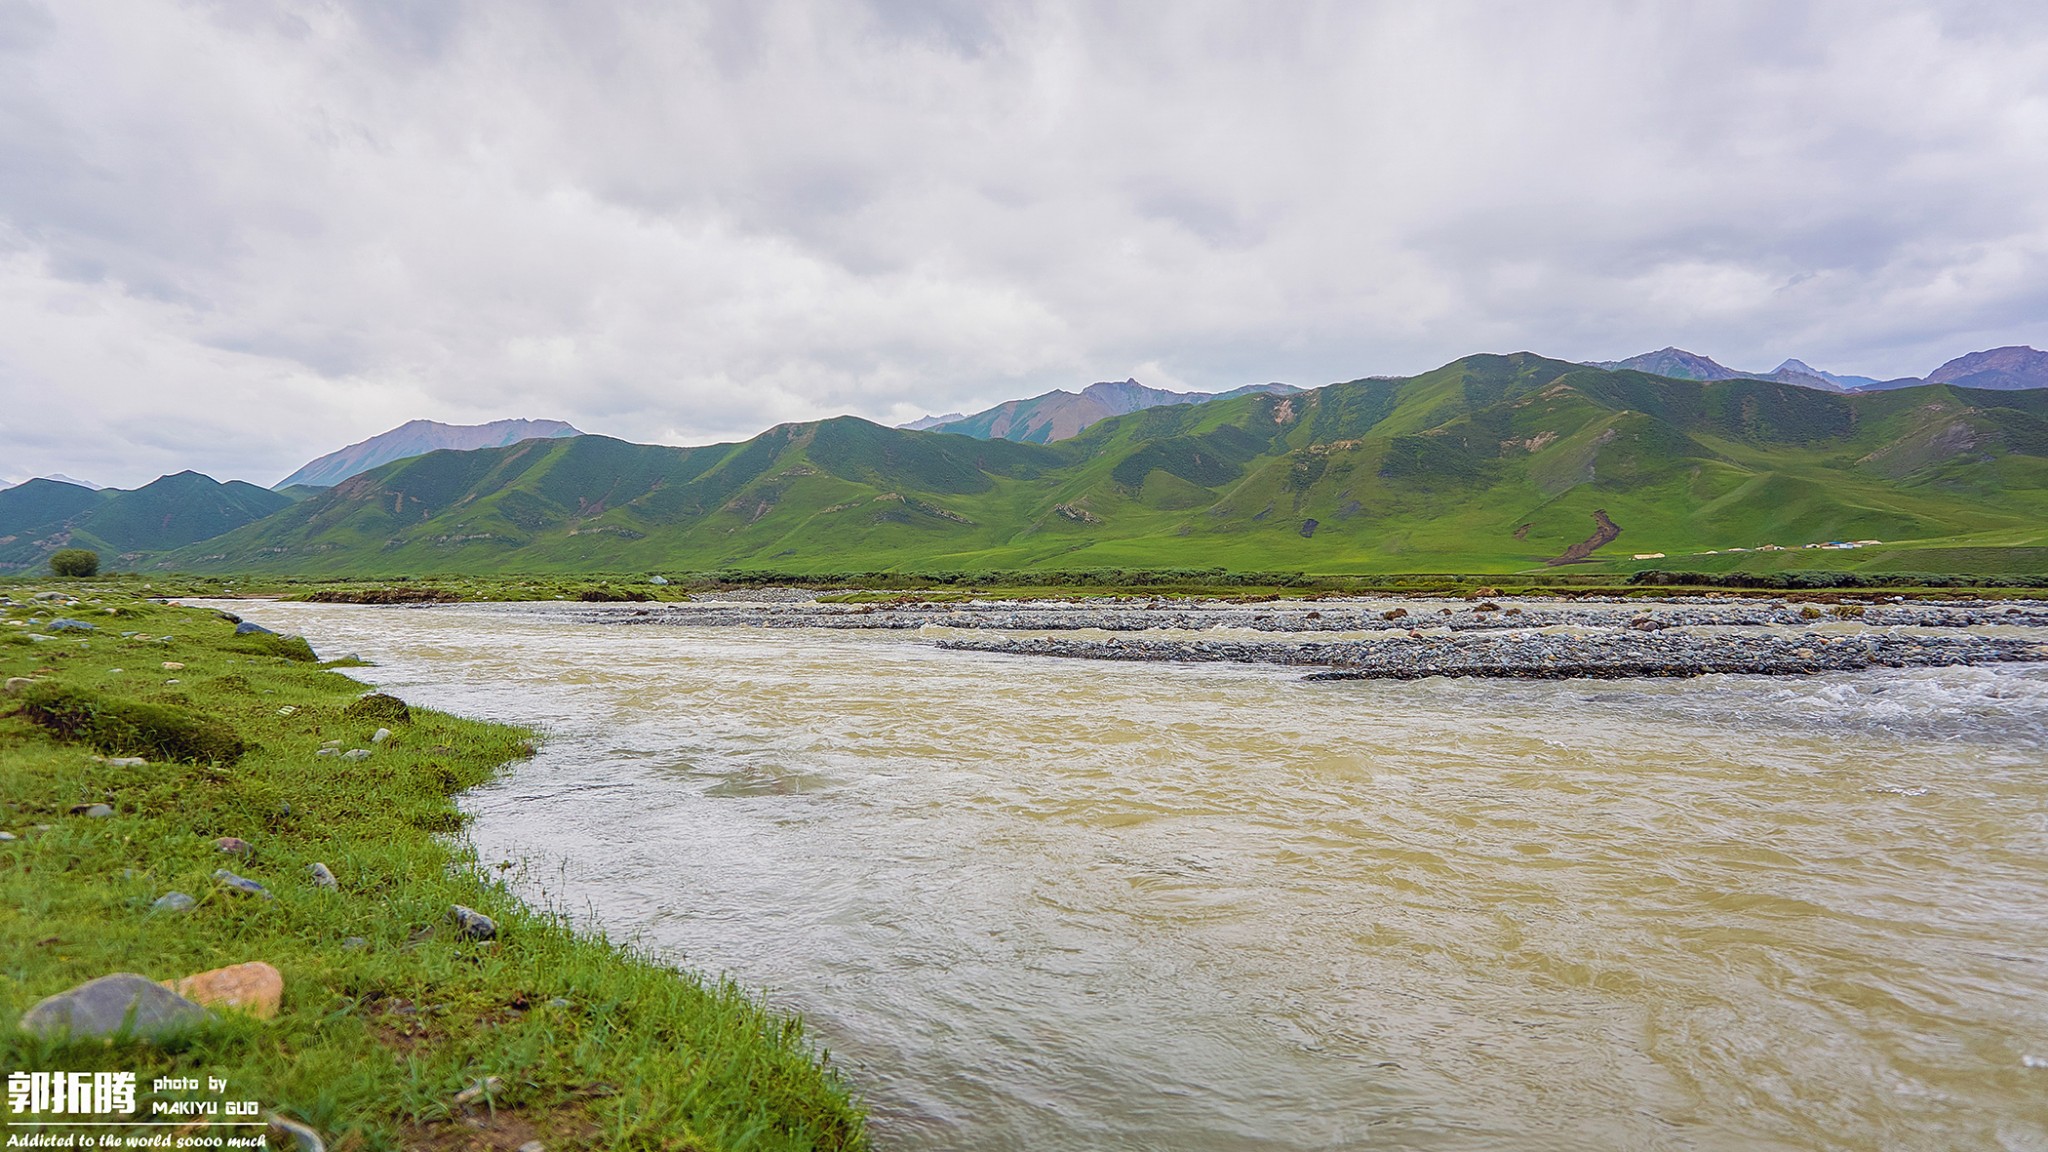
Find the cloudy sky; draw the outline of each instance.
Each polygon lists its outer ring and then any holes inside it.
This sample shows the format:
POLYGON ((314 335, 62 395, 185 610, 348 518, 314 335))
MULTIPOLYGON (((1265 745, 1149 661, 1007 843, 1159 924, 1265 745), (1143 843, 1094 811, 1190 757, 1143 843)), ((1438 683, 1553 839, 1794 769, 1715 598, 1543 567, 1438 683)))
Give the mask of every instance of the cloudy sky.
POLYGON ((1106 378, 1202 389, 1419 371, 1469 352, 1528 349, 1571 359, 1613 359, 1673 343, 1752 370, 1795 356, 1836 372, 1918 376, 1958 353, 2006 343, 2048 344, 2048 7, 2020 3, 1338 2, 545 3, 522 0, 0 0, 0 479, 56 471, 126 487, 184 467, 269 484, 309 458, 416 417, 468 423, 510 416, 568 419, 587 431, 669 444, 744 438, 773 423, 847 412, 890 423, 1106 378))

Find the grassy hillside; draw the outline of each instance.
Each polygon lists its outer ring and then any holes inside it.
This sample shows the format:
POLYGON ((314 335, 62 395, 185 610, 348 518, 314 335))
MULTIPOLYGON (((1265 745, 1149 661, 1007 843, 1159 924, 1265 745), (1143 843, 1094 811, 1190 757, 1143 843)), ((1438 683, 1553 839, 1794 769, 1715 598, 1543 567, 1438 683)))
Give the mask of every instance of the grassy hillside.
POLYGON ((290 505, 294 499, 241 481, 219 482, 195 472, 187 471, 163 477, 135 490, 99 489, 38 479, 0 493, 0 572, 40 571, 49 554, 63 547, 87 548, 101 553, 109 565, 132 565, 152 555, 212 538, 258 520, 290 505))
POLYGON ((585 437, 473 452, 442 452, 385 466, 170 559, 188 569, 325 573, 769 569, 792 572, 1199 566, 1313 572, 1510 571, 1543 567, 1579 546, 1594 567, 1776 565, 1789 555, 1816 565, 2039 572, 2048 542, 2048 392, 1979 392, 1940 384, 1869 395, 1840 395, 1761 380, 1686 381, 1518 355, 1470 357, 1414 378, 1361 380, 1288 396, 1260 395, 1129 413, 1050 446, 887 429, 850 418, 779 427, 744 443, 680 449, 585 437), (1876 539, 1883 546, 1839 553, 1802 549, 1805 544, 1876 539))

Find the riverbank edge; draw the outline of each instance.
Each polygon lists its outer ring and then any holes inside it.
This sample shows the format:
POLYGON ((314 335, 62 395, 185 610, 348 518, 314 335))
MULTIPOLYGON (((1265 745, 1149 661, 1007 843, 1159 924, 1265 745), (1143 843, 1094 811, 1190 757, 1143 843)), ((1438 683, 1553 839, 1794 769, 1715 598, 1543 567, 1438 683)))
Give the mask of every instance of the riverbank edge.
MULTIPOLYGON (((93 581, 8 584, 0 630, 0 813, 0 941, 0 1063, 6 1071, 135 1072, 140 1088, 132 1120, 148 1120, 154 1105, 206 1098, 206 1092, 151 1088, 160 1079, 226 1079, 228 1096, 312 1126, 334 1148, 604 1148, 865 1149, 864 1110, 797 1017, 768 1009, 757 995, 573 928, 560 913, 524 906, 455 835, 465 821, 454 799, 531 751, 532 732, 423 710, 369 716, 358 704, 366 687, 264 632, 243 633, 219 613, 152 602, 144 592, 93 581), (164 980, 257 960, 283 974, 282 1009, 267 1022, 224 1010, 207 1027, 158 1043, 61 1043, 25 1034, 14 1023, 37 1000, 115 971, 164 980), (17 677, 103 701, 139 701, 224 722, 253 749, 234 764, 124 763, 123 749, 62 742, 28 719, 17 677), (459 904, 493 920, 492 938, 478 939, 451 917, 459 904), (264 885, 250 895, 215 877, 221 869, 264 885), (313 864, 326 864, 336 886, 322 886, 313 864), (173 891, 193 899, 188 909, 166 906, 173 891)), ((202 1113, 185 1128, 229 1120, 202 1113)))

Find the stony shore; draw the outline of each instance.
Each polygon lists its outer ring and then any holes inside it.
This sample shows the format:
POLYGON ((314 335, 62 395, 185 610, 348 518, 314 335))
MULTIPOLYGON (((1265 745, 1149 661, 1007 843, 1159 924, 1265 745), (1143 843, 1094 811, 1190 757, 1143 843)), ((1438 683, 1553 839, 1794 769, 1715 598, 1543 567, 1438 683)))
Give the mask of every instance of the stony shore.
POLYGON ((1564 600, 1545 598, 1448 601, 1430 598, 1254 602, 1105 599, 1016 601, 836 603, 790 589, 662 604, 528 606, 533 611, 610 624, 900 630, 933 629, 936 646, 956 650, 1108 660, 1260 663, 1321 669, 1310 679, 1413 678, 1441 676, 1524 678, 1688 676, 1712 673, 1803 674, 1852 670, 2048 661, 2048 604, 2030 601, 1888 601, 1823 605, 1785 600, 1564 600), (1084 631, 1118 634, 1105 637, 1043 635, 1084 631), (999 635, 947 636, 953 630, 999 635))

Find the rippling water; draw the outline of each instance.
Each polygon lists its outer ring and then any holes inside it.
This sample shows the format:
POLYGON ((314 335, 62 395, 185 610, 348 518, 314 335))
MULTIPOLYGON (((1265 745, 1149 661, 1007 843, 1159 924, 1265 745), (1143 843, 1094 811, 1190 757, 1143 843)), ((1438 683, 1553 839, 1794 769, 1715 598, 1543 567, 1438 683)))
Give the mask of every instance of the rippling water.
POLYGON ((729 974, 804 1013, 873 1107, 878 1145, 898 1149, 2048 1149, 2048 665, 1775 679, 1731 677, 1636 682, 1302 682, 1296 670, 1035 660, 938 650, 905 634, 605 627, 486 606, 415 610, 277 603, 237 611, 380 664, 355 673, 421 704, 544 727, 542 754, 466 798, 481 858, 528 861, 524 889, 697 968, 729 974))

